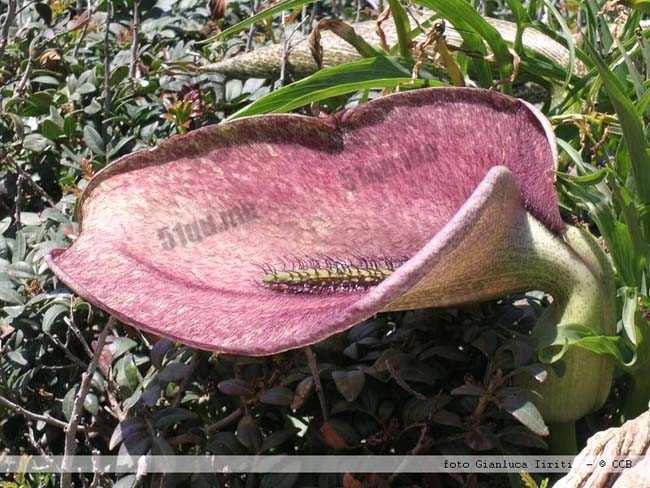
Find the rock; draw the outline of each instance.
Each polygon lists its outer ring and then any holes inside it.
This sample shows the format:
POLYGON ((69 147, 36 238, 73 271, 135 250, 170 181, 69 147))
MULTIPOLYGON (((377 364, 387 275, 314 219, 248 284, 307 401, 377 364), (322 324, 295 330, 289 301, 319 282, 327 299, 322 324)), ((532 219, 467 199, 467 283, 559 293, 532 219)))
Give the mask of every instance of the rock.
POLYGON ((639 488, 650 486, 650 410, 635 419, 628 421, 619 428, 612 428, 597 433, 589 439, 587 445, 574 461, 572 470, 554 485, 554 488, 639 488), (633 461, 637 458, 642 458, 633 467, 615 472, 608 472, 609 466, 601 467, 596 464, 586 465, 594 460, 604 459, 611 466, 611 458, 629 458, 633 461))

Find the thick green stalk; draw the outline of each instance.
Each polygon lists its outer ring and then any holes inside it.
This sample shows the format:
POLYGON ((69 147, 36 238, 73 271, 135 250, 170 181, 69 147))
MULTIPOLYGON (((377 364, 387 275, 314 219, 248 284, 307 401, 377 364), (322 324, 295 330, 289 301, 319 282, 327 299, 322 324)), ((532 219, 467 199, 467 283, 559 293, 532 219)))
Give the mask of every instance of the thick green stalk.
MULTIPOLYGON (((568 226, 563 235, 566 244, 577 263, 566 267, 566 272, 572 275, 573 285, 563 293, 554 293, 555 302, 540 319, 533 334, 537 339, 544 334, 557 333, 564 324, 578 324, 588 326, 598 334, 611 335, 615 334, 615 287, 610 265, 596 241, 587 232, 568 226), (578 260, 583 266, 577 265, 578 260)), ((552 366, 548 381, 541 385, 529 384, 533 390, 542 395, 549 400, 540 403, 542 412, 548 422, 566 422, 580 418, 571 416, 573 408, 580 400, 578 396, 585 392, 590 399, 585 398, 584 405, 589 401, 593 402, 591 410, 599 407, 605 401, 610 389, 613 373, 613 365, 604 357, 583 349, 573 348, 568 351, 562 360, 552 366)))
POLYGON ((623 422, 635 418, 644 412, 648 410, 650 398, 650 374, 647 368, 641 368, 630 375, 630 384, 625 393, 625 398, 621 416, 623 422))
MULTIPOLYGON (((401 310, 427 306, 449 306, 498 298, 515 292, 541 290, 553 295, 553 302, 541 317, 533 332, 534 339, 559 337, 563 326, 579 324, 591 328, 596 334, 611 335, 615 333, 615 293, 611 267, 595 239, 584 230, 568 227, 557 236, 526 211, 510 172, 499 175, 486 200, 477 204, 478 209, 469 209, 468 214, 457 216, 460 222, 452 222, 463 232, 449 238, 440 254, 444 256, 418 284, 385 309, 401 310)), ((517 383, 534 391, 530 396, 548 424, 573 422, 601 406, 610 391, 614 367, 606 357, 581 348, 570 347, 561 359, 550 366, 547 380, 542 384, 524 374, 517 378, 517 383)))
POLYGON ((552 424, 549 426, 550 434, 547 440, 549 447, 549 451, 557 455, 573 455, 577 454, 578 450, 575 427, 575 422, 552 424))
MULTIPOLYGON (((542 289, 553 296, 554 302, 541 317, 533 332, 533 339, 558 337, 563 326, 579 324, 590 327, 596 334, 611 335, 615 333, 615 292, 611 267, 596 241, 586 232, 573 227, 567 227, 562 236, 563 240, 545 235, 546 229, 536 229, 533 234, 536 244, 536 271, 542 276, 551 272, 548 283, 542 289)), ((523 383, 542 398, 532 395, 531 399, 537 405, 546 421, 552 424, 563 424, 561 431, 573 430, 572 424, 577 419, 601 406, 605 401, 610 390, 613 374, 613 364, 605 357, 581 348, 569 348, 561 360, 549 367, 549 378, 541 384, 529 378, 520 378, 523 383)), ((560 437, 565 439, 568 434, 564 432, 560 437)), ((535 228, 539 224, 533 223, 531 227, 535 228)))

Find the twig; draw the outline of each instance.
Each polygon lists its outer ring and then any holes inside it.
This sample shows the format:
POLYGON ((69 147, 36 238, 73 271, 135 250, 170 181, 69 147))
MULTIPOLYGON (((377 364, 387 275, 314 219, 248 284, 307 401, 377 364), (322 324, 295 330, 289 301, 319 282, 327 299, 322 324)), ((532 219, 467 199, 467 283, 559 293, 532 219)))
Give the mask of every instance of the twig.
POLYGON ((314 2, 312 5, 311 12, 307 17, 303 17, 301 24, 302 31, 305 36, 309 34, 312 30, 314 23, 315 18, 318 11, 318 2, 314 2))
MULTIPOLYGON (((235 378, 238 380, 241 380, 241 368, 239 364, 239 360, 236 356, 233 365, 235 378)), ((245 416, 249 416, 250 413, 247 402, 245 401, 244 397, 240 396, 239 398, 242 411, 245 416)))
POLYGON ((15 88, 13 94, 14 97, 18 97, 23 95, 26 89, 26 86, 32 71, 34 63, 35 48, 36 38, 32 42, 30 46, 29 51, 28 63, 18 84, 15 88))
POLYGON ((206 432, 209 434, 216 432, 236 422, 240 419, 243 414, 242 408, 238 408, 232 412, 225 417, 215 422, 207 427, 206 432))
POLYGON ((8 43, 9 34, 9 30, 15 16, 17 3, 16 0, 8 0, 8 9, 6 15, 5 20, 2 25, 0 32, 0 60, 4 55, 5 50, 8 43))
POLYGON ((410 387, 406 381, 401 377, 390 362, 386 360, 386 367, 390 375, 396 382, 399 386, 419 400, 423 401, 426 400, 426 396, 410 387))
MULTIPOLYGON (((94 14, 95 4, 89 2, 86 12, 87 12, 87 17, 83 25, 82 30, 79 37, 76 42, 73 51, 73 57, 76 58, 78 54, 79 49, 85 38, 87 34, 90 22, 90 20, 94 14)), ((81 11, 80 6, 78 6, 78 11, 81 11)))
POLYGON ((48 456, 47 452, 45 451, 39 441, 37 441, 35 437, 34 432, 33 420, 27 420, 28 437, 29 441, 32 446, 44 457, 48 456))
MULTIPOLYGON (((420 434, 417 444, 409 451, 408 455, 417 455, 424 450, 432 446, 434 442, 430 436, 431 424, 433 416, 439 409, 438 404, 442 391, 437 394, 434 408, 430 411, 426 422, 421 425, 420 434)), ((388 485, 391 486, 398 478, 401 472, 399 467, 387 480, 388 485)))
MULTIPOLYGON (((253 37, 256 31, 256 23, 252 23, 249 29, 248 36, 246 44, 245 52, 249 52, 251 50, 252 46, 253 37)), ((257 11, 259 7, 259 0, 254 0, 252 7, 252 15, 254 15, 257 11)))
POLYGON ((16 170, 16 172, 24 178, 36 192, 40 194, 43 199, 52 207, 55 207, 56 203, 38 183, 34 180, 32 176, 21 167, 16 161, 12 159, 13 166, 16 170))
MULTIPOLYGON (((30 411, 0 395, 0 405, 4 407, 12 410, 27 418, 37 421, 40 421, 61 429, 66 429, 69 425, 65 422, 55 418, 48 414, 38 414, 30 411)), ((75 429, 79 432, 83 432, 83 427, 79 426, 75 429)))
POLYGON ((111 407, 104 407, 105 411, 106 411, 120 422, 124 421, 127 417, 127 413, 122 410, 112 390, 112 383, 106 383, 106 393, 111 407))
POLYGON ((74 334, 82 345, 85 351, 89 358, 92 358, 94 354, 88 343, 83 336, 81 332, 74 321, 74 317, 72 309, 72 305, 70 311, 70 316, 64 318, 64 322, 68 327, 74 334))
POLYGON ((70 471, 72 459, 76 452, 77 446, 76 434, 79 429, 79 423, 84 401, 90 389, 93 375, 98 366, 101 354, 105 345, 107 336, 114 326, 116 319, 111 316, 106 325, 97 338, 97 343, 94 355, 86 371, 82 376, 81 383, 73 404, 70 420, 65 430, 64 456, 62 462, 62 469, 61 486, 64 488, 71 488, 72 474, 70 471))
POLYGON ((53 334, 47 334, 54 344, 62 350, 66 356, 78 366, 83 369, 87 369, 88 365, 78 357, 70 351, 68 347, 60 340, 56 334, 52 335, 53 334))
MULTIPOLYGON (((419 454, 419 453, 430 445, 430 440, 429 435, 430 427, 428 422, 425 422, 422 426, 420 431, 420 435, 417 443, 415 447, 409 451, 408 455, 414 456, 419 454)), ((388 478, 387 482, 389 486, 393 484, 401 474, 399 469, 388 478)))
POLYGON ((327 409, 324 392, 322 386, 320 379, 316 358, 310 346, 308 346, 304 349, 307 356, 310 371, 314 380, 314 384, 317 395, 319 399, 320 404, 324 423, 328 422, 329 418, 329 413, 327 409))
POLYGON ((151 350, 153 346, 150 340, 145 336, 140 329, 135 329, 136 333, 137 333, 142 344, 143 344, 150 350, 151 350))
POLYGON ((133 0, 133 15, 132 36, 131 55, 132 57, 129 69, 129 78, 133 80, 136 76, 136 71, 138 58, 139 42, 139 0, 133 0))
MULTIPOLYGON (((104 99, 102 132, 103 140, 107 141, 107 131, 108 121, 111 113, 110 108, 111 99, 110 86, 110 46, 109 42, 110 26, 113 8, 112 5, 112 0, 107 0, 106 9, 106 14, 104 40, 104 99)), ((109 156, 109 152, 106 150, 106 163, 108 163, 109 156)))
POLYGON ((15 206, 15 214, 16 229, 20 229, 22 227, 21 216, 22 187, 23 178, 20 174, 17 179, 16 187, 15 206))

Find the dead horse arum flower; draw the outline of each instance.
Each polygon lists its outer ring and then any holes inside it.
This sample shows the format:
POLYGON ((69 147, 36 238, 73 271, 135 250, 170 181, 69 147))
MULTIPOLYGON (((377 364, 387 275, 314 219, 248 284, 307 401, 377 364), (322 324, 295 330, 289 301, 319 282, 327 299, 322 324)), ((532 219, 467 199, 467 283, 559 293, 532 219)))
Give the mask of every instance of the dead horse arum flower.
MULTIPOLYGON (((586 324, 598 333, 613 333, 606 263, 594 239, 578 229, 566 227, 560 217, 554 184, 557 155, 553 133, 544 116, 526 102, 490 91, 461 88, 434 88, 390 95, 326 118, 285 115, 256 116, 204 128, 167 140, 157 148, 125 156, 94 175, 79 203, 80 236, 69 249, 54 251, 47 260, 54 273, 80 296, 133 326, 203 349, 246 355, 265 355, 309 345, 348 328, 378 312, 460 304, 491 299, 522 290, 541 289, 554 295, 554 301, 537 326, 546 335, 562 324, 586 324)), ((573 348, 564 355, 563 377, 551 373, 545 384, 534 386, 546 400, 538 403, 547 422, 576 420, 601 404, 611 384, 611 367, 605 359, 588 351, 573 348)))

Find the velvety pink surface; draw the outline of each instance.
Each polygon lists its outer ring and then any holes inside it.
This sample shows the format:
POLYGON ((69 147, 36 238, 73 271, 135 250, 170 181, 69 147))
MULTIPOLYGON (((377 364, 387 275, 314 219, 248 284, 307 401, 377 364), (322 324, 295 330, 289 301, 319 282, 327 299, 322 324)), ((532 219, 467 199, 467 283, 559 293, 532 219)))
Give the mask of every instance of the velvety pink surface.
POLYGON ((471 214, 449 221, 463 208, 475 210, 508 170, 489 170, 500 165, 510 169, 528 210, 554 232, 562 228, 554 186, 555 147, 550 130, 540 114, 521 101, 483 90, 434 88, 389 96, 325 119, 288 115, 254 117, 209 127, 169 140, 154 150, 137 152, 111 164, 93 179, 81 200, 82 234, 69 249, 53 253, 48 262, 55 273, 78 294, 134 326, 205 349, 252 355, 269 354, 313 343, 371 316, 416 283, 430 270, 398 272, 370 291, 329 294, 283 294, 262 287, 260 265, 271 264, 279 270, 294 258, 411 257, 433 240, 461 234, 471 214))

